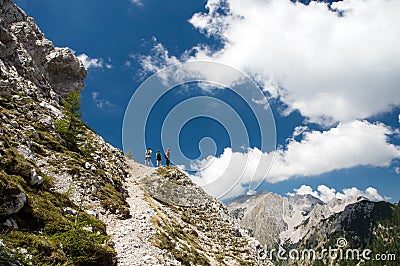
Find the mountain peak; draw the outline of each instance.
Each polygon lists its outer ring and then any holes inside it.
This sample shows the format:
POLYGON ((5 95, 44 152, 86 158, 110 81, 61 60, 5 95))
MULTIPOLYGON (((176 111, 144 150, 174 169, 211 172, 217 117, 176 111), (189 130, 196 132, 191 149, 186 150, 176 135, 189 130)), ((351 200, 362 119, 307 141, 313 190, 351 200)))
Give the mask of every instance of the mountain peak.
POLYGON ((289 201, 293 203, 300 204, 305 203, 313 205, 317 204, 321 204, 324 205, 325 203, 320 199, 310 194, 296 194, 294 195, 289 197, 289 201))

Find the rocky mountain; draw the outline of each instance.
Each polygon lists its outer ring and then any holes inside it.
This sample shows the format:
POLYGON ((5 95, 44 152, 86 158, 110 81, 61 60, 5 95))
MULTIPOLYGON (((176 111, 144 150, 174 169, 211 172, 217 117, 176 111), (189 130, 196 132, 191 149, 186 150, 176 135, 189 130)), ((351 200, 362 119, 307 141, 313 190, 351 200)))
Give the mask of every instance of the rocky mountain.
POLYGON ((246 228, 264 245, 271 247, 275 247, 288 241, 292 243, 296 243, 303 238, 306 233, 321 220, 326 218, 335 213, 342 211, 347 205, 362 199, 353 198, 349 198, 345 200, 334 200, 326 204, 320 200, 310 195, 295 195, 288 198, 263 191, 261 191, 254 195, 248 195, 242 196, 230 202, 227 206, 232 216, 239 221, 242 226, 246 228))
POLYGON ((400 253, 400 209, 397 205, 386 202, 372 202, 367 200, 363 200, 346 206, 344 210, 320 221, 313 230, 309 231, 300 242, 292 246, 298 249, 314 249, 318 254, 322 254, 322 249, 330 247, 334 249, 342 250, 342 256, 340 252, 335 258, 326 256, 322 258, 316 264, 306 260, 299 260, 296 265, 326 265, 334 261, 343 265, 357 265, 361 262, 365 265, 398 265, 398 257, 400 253))
POLYGON ((241 196, 230 202, 227 206, 229 211, 234 218, 238 220, 243 227, 248 229, 250 234, 259 240, 262 245, 266 245, 270 247, 275 246, 279 241, 279 234, 287 229, 287 225, 284 220, 284 199, 275 194, 263 191, 251 196, 247 195, 241 196))
POLYGON ((173 167, 155 169, 146 167, 126 158, 121 151, 108 144, 79 119, 79 91, 83 88, 86 71, 82 64, 68 48, 57 48, 40 32, 33 19, 29 17, 10 0, 0 0, 0 195, 0 265, 244 265, 261 265, 271 263, 258 258, 263 251, 258 241, 251 237, 229 215, 226 207, 207 194, 184 174, 173 167))
MULTIPOLYGON (((267 251, 275 250, 283 254, 287 251, 286 258, 290 249, 301 250, 313 249, 320 252, 327 247, 337 248, 339 239, 346 242, 346 246, 350 249, 358 249, 360 253, 367 248, 377 252, 393 252, 398 255, 399 250, 398 241, 400 236, 399 209, 397 205, 384 202, 372 202, 362 197, 341 200, 335 199, 327 204, 310 195, 297 195, 287 198, 262 191, 252 196, 243 196, 234 200, 227 205, 230 214, 257 239, 266 247, 268 258, 273 259, 279 264, 286 265, 326 265, 333 262, 326 259, 316 260, 298 259, 290 261, 281 260, 267 251)), ((333 261, 342 265, 357 265, 358 260, 349 261, 333 261)))

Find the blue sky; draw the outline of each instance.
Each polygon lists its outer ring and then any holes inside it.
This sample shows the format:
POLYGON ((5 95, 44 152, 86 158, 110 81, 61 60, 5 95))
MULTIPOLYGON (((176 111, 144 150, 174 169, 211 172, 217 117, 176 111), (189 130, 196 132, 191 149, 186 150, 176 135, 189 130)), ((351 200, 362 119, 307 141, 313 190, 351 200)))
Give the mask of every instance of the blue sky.
MULTIPOLYGON (((375 200, 387 199, 393 202, 399 201, 400 153, 399 125, 400 103, 400 34, 395 26, 399 24, 400 1, 358 0, 329 4, 312 2, 307 5, 286 0, 256 1, 188 1, 120 0, 110 5, 108 1, 15 0, 17 4, 35 20, 45 35, 58 47, 69 47, 85 62, 88 72, 82 96, 82 119, 115 147, 134 150, 134 156, 140 163, 143 159, 142 146, 123 143, 122 135, 125 112, 132 96, 151 74, 174 64, 202 60, 222 63, 239 71, 257 83, 260 95, 247 99, 234 88, 237 84, 230 74, 214 65, 202 69, 200 74, 208 81, 221 79, 222 87, 211 82, 194 82, 182 84, 160 91, 149 110, 140 110, 140 98, 132 102, 133 117, 141 118, 147 123, 133 126, 127 138, 141 141, 141 145, 152 147, 154 151, 172 146, 172 162, 188 169, 201 169, 192 176, 197 182, 211 184, 206 188, 212 195, 228 197, 246 193, 249 188, 263 189, 283 195, 287 193, 311 193, 325 199, 363 195, 375 200), (276 143, 276 151, 269 145, 260 145, 263 139, 276 143), (269 108, 256 109, 265 106, 264 97, 268 98, 269 108), (265 134, 259 129, 268 126, 265 134)), ((157 92, 147 82, 148 88, 144 94, 148 100, 157 92)), ((186 78, 186 70, 168 68, 175 71, 169 76, 176 79, 180 70, 186 78)))

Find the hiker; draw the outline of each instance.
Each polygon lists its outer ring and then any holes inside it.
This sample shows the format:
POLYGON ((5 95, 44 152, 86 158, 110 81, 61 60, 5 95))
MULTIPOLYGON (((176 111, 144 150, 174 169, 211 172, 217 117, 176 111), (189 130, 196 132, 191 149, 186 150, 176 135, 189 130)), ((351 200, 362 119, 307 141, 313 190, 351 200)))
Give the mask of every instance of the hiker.
POLYGON ((145 165, 150 166, 151 160, 152 151, 150 147, 148 148, 147 149, 145 155, 145 165))
POLYGON ((164 155, 166 160, 166 165, 169 166, 170 164, 170 148, 167 148, 167 149, 164 155))
POLYGON ((162 166, 162 159, 161 152, 159 151, 157 151, 156 155, 157 167, 162 166))

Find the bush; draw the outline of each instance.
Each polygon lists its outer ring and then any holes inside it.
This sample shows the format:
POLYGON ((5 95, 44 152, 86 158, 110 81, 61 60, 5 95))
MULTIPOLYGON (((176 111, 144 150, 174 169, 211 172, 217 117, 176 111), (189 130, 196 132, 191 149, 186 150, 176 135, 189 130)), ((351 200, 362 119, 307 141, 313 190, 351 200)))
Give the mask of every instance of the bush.
POLYGON ((129 159, 133 159, 133 155, 131 150, 128 150, 125 156, 129 159))

